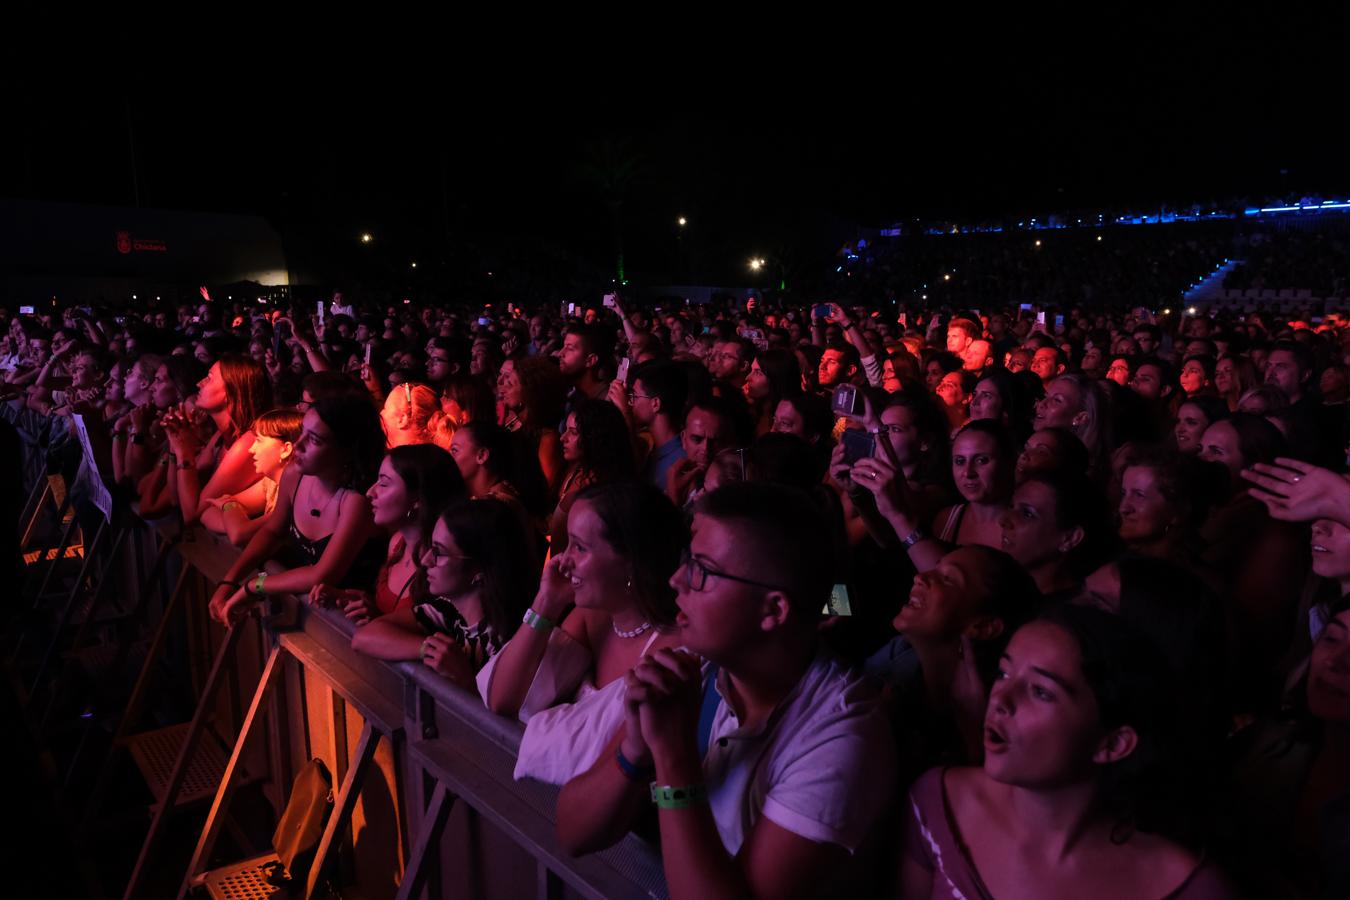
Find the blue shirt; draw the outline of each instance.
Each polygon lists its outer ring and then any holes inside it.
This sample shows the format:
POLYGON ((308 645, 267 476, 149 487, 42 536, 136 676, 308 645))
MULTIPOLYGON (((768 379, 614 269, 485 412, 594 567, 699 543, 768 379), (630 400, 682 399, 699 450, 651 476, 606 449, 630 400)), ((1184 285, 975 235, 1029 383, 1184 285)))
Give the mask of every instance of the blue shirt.
POLYGON ((682 446, 680 435, 677 435, 661 445, 653 448, 644 467, 644 477, 659 490, 663 492, 666 490, 669 469, 678 461, 687 457, 682 446))

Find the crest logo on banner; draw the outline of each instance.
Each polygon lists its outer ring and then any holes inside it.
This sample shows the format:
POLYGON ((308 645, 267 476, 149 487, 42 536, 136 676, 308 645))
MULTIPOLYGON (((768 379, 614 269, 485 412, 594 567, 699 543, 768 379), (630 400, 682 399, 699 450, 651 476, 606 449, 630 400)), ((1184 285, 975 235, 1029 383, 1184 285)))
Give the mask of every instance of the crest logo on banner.
POLYGON ((125 255, 131 253, 132 249, 132 239, 129 231, 120 230, 116 232, 116 243, 118 252, 125 255))

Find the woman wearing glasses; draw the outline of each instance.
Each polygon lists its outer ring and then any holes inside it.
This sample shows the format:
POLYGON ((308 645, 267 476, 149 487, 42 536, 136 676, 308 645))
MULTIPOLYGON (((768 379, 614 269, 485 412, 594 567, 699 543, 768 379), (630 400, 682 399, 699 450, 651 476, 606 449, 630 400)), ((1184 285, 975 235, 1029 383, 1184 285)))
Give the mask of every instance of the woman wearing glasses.
POLYGON ((420 659, 426 666, 464 687, 471 687, 474 674, 499 651, 538 587, 537 569, 524 523, 513 506, 495 498, 454 502, 437 517, 428 542, 422 547, 419 562, 427 587, 411 604, 359 627, 352 639, 353 649, 378 658, 394 660, 420 659))
POLYGON ((440 513, 453 503, 467 497, 466 486, 451 454, 432 444, 412 444, 395 448, 386 455, 374 483, 366 493, 375 525, 391 534, 384 563, 379 570, 373 592, 360 588, 339 589, 321 582, 310 591, 310 601, 319 605, 336 605, 353 622, 362 625, 375 619, 408 610, 427 593, 427 573, 424 558, 432 537, 432 531, 440 513))
POLYGON ((635 482, 617 482, 588 488, 579 493, 568 520, 568 549, 547 565, 534 603, 501 653, 479 674, 478 686, 490 709, 502 715, 518 715, 528 721, 516 771, 518 777, 529 776, 559 784, 591 765, 622 717, 622 704, 612 702, 614 692, 623 692, 623 675, 650 651, 679 644, 674 593, 669 582, 689 541, 688 527, 678 510, 655 487, 635 482))

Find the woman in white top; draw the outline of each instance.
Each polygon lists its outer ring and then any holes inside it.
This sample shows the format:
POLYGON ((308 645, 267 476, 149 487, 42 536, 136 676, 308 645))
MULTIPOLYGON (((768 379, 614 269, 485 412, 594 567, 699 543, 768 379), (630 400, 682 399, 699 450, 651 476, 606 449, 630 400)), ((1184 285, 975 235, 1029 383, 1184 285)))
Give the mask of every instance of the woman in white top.
POLYGON ((621 710, 621 704, 603 703, 609 689, 622 690, 622 678, 648 651, 678 645, 674 592, 668 583, 690 538, 683 516, 658 489, 638 482, 613 482, 580 491, 568 519, 569 548, 547 564, 537 597, 512 639, 479 675, 479 689, 492 711, 530 720, 516 771, 559 783, 590 766, 613 730, 594 718, 608 707, 621 710))

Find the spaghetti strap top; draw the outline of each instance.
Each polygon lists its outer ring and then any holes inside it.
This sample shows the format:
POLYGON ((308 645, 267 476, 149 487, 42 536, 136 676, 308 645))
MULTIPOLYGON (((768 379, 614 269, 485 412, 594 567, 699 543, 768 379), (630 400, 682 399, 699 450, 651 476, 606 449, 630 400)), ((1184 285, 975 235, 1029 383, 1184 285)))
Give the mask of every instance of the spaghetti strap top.
POLYGON ((392 567, 401 559, 406 548, 404 540, 400 537, 394 541, 391 550, 379 571, 374 594, 376 605, 383 616, 402 608, 410 608, 414 605, 410 590, 421 573, 415 567, 413 574, 406 579, 401 589, 395 592, 390 580, 392 567))
POLYGON ((940 540, 950 544, 956 544, 962 519, 969 504, 960 502, 952 507, 939 535, 940 540))
MULTIPOLYGON (((339 580, 336 586, 369 589, 374 586, 380 568, 383 564, 385 556, 379 535, 375 535, 359 549, 346 575, 339 580)), ((296 524, 297 509, 295 502, 301 479, 297 479, 291 499, 292 510, 288 528, 290 543, 289 562, 296 567, 318 565, 332 537, 331 533, 321 538, 312 539, 304 535, 296 524)), ((349 489, 341 488, 338 493, 344 493, 349 489)), ((338 503, 340 512, 342 499, 338 503)))

